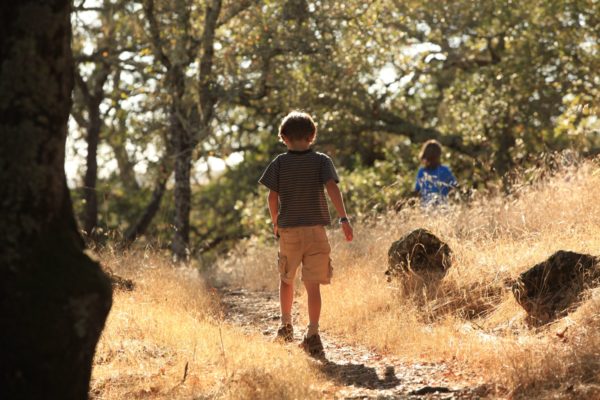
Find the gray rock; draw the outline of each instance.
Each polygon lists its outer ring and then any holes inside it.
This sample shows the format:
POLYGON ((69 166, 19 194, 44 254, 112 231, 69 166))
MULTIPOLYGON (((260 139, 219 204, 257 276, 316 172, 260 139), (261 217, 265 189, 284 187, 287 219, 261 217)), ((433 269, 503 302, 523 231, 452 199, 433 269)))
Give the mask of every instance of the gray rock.
POLYGON ((600 286, 600 258, 589 255, 566 251, 558 251, 546 260, 536 265, 521 274, 511 288, 518 303, 527 311, 530 321, 539 324, 550 322, 568 311, 579 301, 584 290, 595 287, 600 286))
POLYGON ((388 281, 395 277, 411 272, 421 275, 436 276, 440 278, 444 276, 446 271, 451 265, 451 251, 448 245, 443 242, 430 232, 424 229, 417 229, 404 236, 392 244, 388 252, 388 269, 385 273, 388 277, 388 281))

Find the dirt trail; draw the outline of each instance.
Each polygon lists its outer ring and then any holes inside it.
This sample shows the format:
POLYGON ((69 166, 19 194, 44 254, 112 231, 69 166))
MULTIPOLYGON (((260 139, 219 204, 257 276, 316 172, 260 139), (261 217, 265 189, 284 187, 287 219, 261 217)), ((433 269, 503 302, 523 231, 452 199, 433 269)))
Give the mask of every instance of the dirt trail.
MULTIPOLYGON (((381 355, 362 347, 349 345, 342 339, 322 330, 321 335, 325 348, 326 360, 315 362, 332 383, 332 389, 327 391, 335 399, 474 399, 487 398, 487 388, 483 385, 474 384, 475 379, 456 379, 452 366, 445 363, 408 363, 398 358, 381 355)), ((276 292, 247 291, 242 289, 222 289, 221 296, 227 320, 249 332, 260 332, 269 338, 273 337, 278 324, 279 314, 278 296, 276 292)), ((295 342, 300 343, 302 332, 295 332, 295 342)))

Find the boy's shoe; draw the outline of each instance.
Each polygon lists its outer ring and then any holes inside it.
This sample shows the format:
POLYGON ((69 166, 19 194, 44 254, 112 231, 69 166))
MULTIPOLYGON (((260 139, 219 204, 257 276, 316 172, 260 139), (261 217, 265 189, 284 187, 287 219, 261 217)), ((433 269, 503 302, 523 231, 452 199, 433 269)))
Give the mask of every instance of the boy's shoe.
POLYGON ((290 324, 285 324, 280 327, 277 331, 276 338, 276 340, 280 340, 286 342, 293 342, 293 326, 290 324))
POLYGON ((301 348, 311 356, 317 358, 323 358, 325 355, 323 345, 319 335, 316 334, 309 337, 304 336, 303 340, 300 345, 301 348))

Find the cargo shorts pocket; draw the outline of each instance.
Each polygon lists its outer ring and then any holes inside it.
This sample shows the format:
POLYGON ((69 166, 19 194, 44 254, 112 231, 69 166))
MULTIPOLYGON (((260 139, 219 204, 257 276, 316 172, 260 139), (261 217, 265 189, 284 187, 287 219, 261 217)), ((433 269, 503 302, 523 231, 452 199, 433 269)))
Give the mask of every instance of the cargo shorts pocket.
POLYGON ((290 280, 289 273, 289 265, 288 261, 287 256, 279 254, 278 255, 278 268, 281 280, 285 281, 283 282, 287 282, 290 280))
POLYGON ((283 276, 285 276, 287 272, 287 257, 280 254, 278 254, 278 265, 279 273, 283 276))

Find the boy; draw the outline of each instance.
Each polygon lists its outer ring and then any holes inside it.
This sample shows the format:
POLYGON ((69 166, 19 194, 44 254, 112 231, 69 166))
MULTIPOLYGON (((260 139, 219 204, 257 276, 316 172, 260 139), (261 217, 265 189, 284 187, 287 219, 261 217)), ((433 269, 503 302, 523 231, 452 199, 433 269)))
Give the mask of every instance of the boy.
POLYGON ((442 146, 437 140, 428 140, 422 147, 419 157, 423 166, 419 168, 416 179, 415 186, 415 193, 421 196, 421 205, 426 207, 443 205, 447 203, 447 197, 451 189, 457 188, 457 182, 449 167, 441 164, 442 146))
POLYGON ((320 284, 330 284, 332 273, 330 254, 330 247, 324 226, 329 225, 331 221, 324 193, 324 186, 340 218, 340 221, 346 240, 351 241, 353 237, 353 231, 346 214, 341 193, 337 185, 339 181, 334 165, 328 156, 314 151, 311 146, 316 137, 316 126, 309 114, 295 111, 287 115, 280 124, 279 135, 280 139, 286 146, 288 151, 276 157, 265 170, 259 181, 269 189, 268 206, 272 220, 274 233, 279 239, 279 256, 281 325, 277 333, 277 338, 289 342, 293 341, 292 311, 294 279, 298 268, 302 263, 302 280, 307 291, 309 322, 306 333, 300 346, 312 356, 321 357, 325 354, 318 330, 321 307, 320 284))

